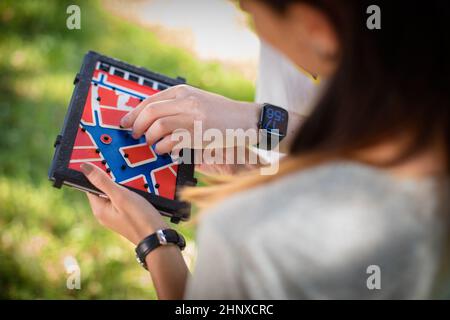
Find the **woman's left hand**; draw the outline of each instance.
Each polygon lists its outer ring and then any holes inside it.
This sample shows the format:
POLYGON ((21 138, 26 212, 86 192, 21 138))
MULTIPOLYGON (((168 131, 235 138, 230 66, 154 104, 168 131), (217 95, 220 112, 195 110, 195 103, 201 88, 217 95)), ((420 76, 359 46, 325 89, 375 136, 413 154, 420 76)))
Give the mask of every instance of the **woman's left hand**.
POLYGON ((164 229, 168 227, 157 210, 144 198, 122 186, 114 182, 102 171, 94 165, 84 162, 81 166, 81 170, 92 184, 105 193, 108 198, 103 198, 93 194, 88 193, 87 195, 94 215, 99 222, 106 227, 120 234, 136 245, 147 236, 159 229, 164 229))

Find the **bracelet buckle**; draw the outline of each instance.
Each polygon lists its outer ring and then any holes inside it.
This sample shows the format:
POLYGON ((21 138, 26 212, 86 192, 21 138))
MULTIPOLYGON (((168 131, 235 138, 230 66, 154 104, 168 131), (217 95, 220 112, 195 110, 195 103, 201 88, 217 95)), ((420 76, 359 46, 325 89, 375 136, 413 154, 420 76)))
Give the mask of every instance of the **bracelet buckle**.
POLYGON ((165 235, 162 229, 156 231, 156 235, 160 244, 163 245, 167 245, 167 240, 165 235))

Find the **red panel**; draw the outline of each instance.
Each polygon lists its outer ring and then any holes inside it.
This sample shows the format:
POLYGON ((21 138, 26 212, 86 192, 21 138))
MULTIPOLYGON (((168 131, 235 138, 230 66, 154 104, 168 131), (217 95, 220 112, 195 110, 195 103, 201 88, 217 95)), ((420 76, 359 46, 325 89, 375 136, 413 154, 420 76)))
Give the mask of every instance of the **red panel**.
POLYGON ((129 165, 134 166, 141 164, 150 162, 154 160, 156 160, 156 155, 148 144, 139 144, 139 145, 135 145, 121 148, 121 152, 123 156, 126 154, 129 156, 125 159, 129 165))
POLYGON ((148 183, 143 175, 135 177, 134 178, 125 182, 121 182, 120 184, 130 187, 140 190, 148 192, 148 188, 144 187, 146 186, 144 185, 148 183))
POLYGON ((158 193, 160 196, 171 199, 175 199, 176 180, 177 164, 173 164, 169 166, 161 169, 157 169, 153 171, 153 176, 155 180, 155 183, 159 184, 158 193))
POLYGON ((141 101, 141 100, 135 97, 131 96, 130 96, 126 104, 126 106, 133 107, 133 108, 137 106, 141 101))
POLYGON ((100 73, 101 74, 107 75, 108 74, 100 70, 96 69, 94 72, 93 77, 93 79, 98 80, 99 80, 100 73))
POLYGON ((144 94, 145 95, 151 95, 156 93, 160 90, 156 90, 147 86, 144 86, 134 82, 127 80, 124 79, 118 76, 113 75, 106 73, 107 72, 96 70, 99 72, 94 74, 95 77, 98 74, 103 74, 107 77, 107 81, 111 84, 134 90, 144 94))
POLYGON ((81 120, 86 123, 91 124, 95 124, 95 119, 93 114, 92 105, 91 92, 91 88, 90 86, 88 93, 82 116, 81 120))
POLYGON ((120 120, 130 111, 112 108, 108 108, 100 106, 99 108, 101 121, 100 125, 115 128, 120 129, 120 120))
POLYGON ((87 132, 83 132, 80 127, 78 130, 75 141, 74 146, 75 147, 81 147, 88 146, 95 147, 95 145, 92 140, 90 136, 87 132))
POLYGON ((93 148, 73 149, 72 153, 71 160, 75 160, 92 159, 102 159, 99 153, 96 153, 96 149, 94 146, 93 148))
MULTIPOLYGON (((107 166, 106 166, 100 161, 88 161, 88 163, 92 164, 98 167, 108 174, 108 176, 112 177, 111 176, 111 174, 106 172, 107 166)), ((68 167, 73 170, 80 171, 81 173, 81 171, 80 167, 82 163, 86 163, 84 162, 77 162, 73 163, 71 162, 68 167)))
POLYGON ((98 89, 98 95, 101 99, 100 104, 106 106, 117 107, 118 100, 118 96, 115 91, 109 89, 104 87, 99 86, 98 89))

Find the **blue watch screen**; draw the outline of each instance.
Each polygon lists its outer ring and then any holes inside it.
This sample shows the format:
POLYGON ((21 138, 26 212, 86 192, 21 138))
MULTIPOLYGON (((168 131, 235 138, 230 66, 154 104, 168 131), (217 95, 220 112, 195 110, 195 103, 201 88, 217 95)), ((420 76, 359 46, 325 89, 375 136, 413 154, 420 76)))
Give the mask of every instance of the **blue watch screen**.
POLYGON ((284 133, 286 125, 287 120, 286 117, 286 112, 283 110, 278 109, 278 108, 269 107, 265 109, 265 111, 263 125, 264 129, 271 130, 277 129, 281 132, 279 133, 284 133))

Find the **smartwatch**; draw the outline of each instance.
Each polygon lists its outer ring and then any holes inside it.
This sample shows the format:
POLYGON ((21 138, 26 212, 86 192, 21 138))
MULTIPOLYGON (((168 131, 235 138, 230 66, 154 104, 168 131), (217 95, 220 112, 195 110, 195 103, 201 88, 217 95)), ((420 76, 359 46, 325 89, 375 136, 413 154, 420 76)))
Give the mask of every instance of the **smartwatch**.
POLYGON ((139 243, 135 249, 137 262, 148 271, 147 265, 145 260, 147 255, 152 251, 160 246, 171 245, 171 244, 176 245, 182 250, 185 248, 186 244, 184 237, 175 230, 171 229, 160 229, 145 238, 139 243))
POLYGON ((262 107, 260 118, 258 125, 259 133, 259 137, 258 148, 269 150, 273 149, 287 134, 288 120, 289 115, 287 111, 282 108, 268 103, 264 103, 262 107))

